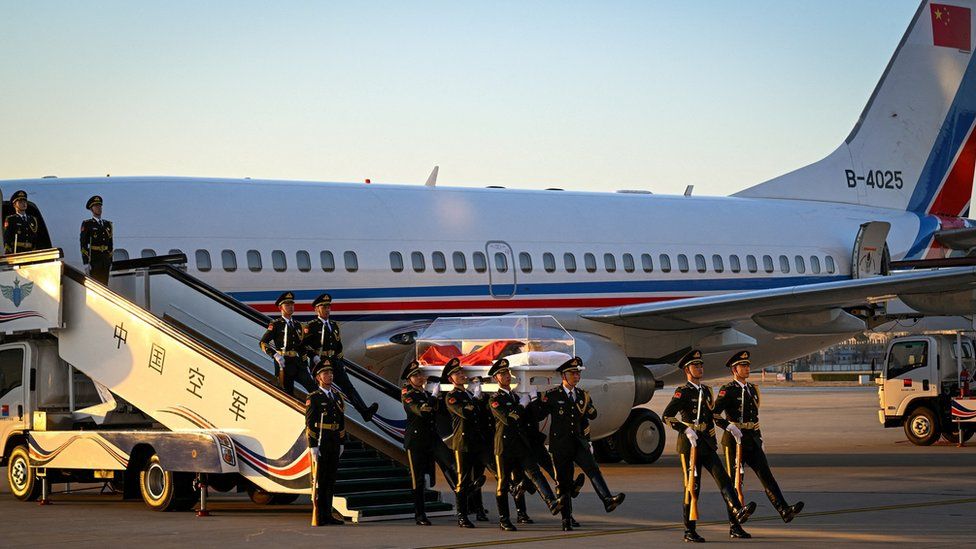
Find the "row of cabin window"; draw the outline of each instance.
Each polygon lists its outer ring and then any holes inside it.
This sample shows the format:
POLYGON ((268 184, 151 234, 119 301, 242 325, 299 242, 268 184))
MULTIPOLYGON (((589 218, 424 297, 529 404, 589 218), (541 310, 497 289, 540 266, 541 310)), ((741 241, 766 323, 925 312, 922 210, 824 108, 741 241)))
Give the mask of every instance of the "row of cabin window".
MULTIPOLYGON (((209 272, 213 267, 210 251, 202 249, 197 249, 194 255, 196 267, 200 272, 209 272)), ((224 271, 233 272, 238 269, 237 254, 232 250, 224 250, 220 252, 221 266, 224 271)), ((257 250, 249 250, 245 253, 248 271, 259 272, 263 269, 263 262, 261 252, 257 250)), ((272 269, 278 272, 283 272, 287 270, 287 260, 285 252, 281 250, 272 250, 271 255, 272 269)), ((300 272, 308 272, 312 270, 311 257, 308 251, 300 250, 295 253, 296 266, 300 272)), ((321 269, 326 272, 335 271, 336 267, 335 257, 331 251, 321 251, 319 255, 319 261, 321 269)), ((345 251, 343 255, 344 269, 349 272, 355 272, 359 270, 357 254, 353 251, 345 251)), ((113 257, 115 261, 130 259, 127 250, 121 249, 116 249, 113 257)), ((153 249, 143 249, 140 254, 141 258, 154 257, 158 254, 153 249)), ((182 250, 172 249, 168 254, 182 254, 182 250)))

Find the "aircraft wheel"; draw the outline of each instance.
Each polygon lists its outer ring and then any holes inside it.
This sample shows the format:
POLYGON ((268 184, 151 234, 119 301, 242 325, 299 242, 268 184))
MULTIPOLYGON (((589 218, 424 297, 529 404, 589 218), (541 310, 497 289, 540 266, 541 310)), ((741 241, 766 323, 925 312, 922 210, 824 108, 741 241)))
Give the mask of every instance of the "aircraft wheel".
POLYGON ((154 511, 170 511, 185 510, 192 508, 195 499, 192 484, 192 475, 185 473, 177 473, 165 470, 161 465, 158 455, 154 454, 148 461, 139 476, 142 497, 147 506, 154 511))
POLYGON ((931 445, 938 440, 940 434, 940 430, 937 416, 931 409, 925 406, 920 406, 912 411, 908 416, 904 424, 905 434, 909 441, 916 445, 923 446, 931 445))
POLYGON ((26 445, 15 446, 9 457, 7 469, 8 484, 13 495, 21 501, 35 501, 41 496, 41 481, 36 475, 35 470, 30 467, 28 451, 26 445))
POLYGON ((630 464, 649 464, 654 462, 661 456, 665 443, 665 434, 664 425, 657 413, 645 408, 634 408, 623 427, 615 434, 616 447, 625 461, 630 464))

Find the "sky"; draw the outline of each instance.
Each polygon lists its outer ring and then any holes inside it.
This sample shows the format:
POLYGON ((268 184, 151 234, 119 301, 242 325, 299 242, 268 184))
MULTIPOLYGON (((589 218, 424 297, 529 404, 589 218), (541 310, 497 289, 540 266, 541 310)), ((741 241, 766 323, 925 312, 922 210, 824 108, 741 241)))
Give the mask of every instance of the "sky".
POLYGON ((163 1, 0 1, 0 179, 57 176, 177 175, 423 184, 434 165, 440 165, 439 185, 547 188, 604 191, 635 188, 679 195, 691 183, 697 194, 726 195, 820 159, 838 146, 850 131, 919 4, 916 0, 640 1, 347 2, 163 1))

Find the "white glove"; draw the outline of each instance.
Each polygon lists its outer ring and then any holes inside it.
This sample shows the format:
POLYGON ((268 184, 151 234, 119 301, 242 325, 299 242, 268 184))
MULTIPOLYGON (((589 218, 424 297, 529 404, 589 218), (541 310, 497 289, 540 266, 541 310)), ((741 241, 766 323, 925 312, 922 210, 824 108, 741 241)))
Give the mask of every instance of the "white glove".
POLYGON ((84 271, 87 277, 91 275, 91 266, 90 264, 86 264, 85 266, 84 264, 84 271))
POLYGON ((284 368, 285 364, 284 356, 276 352, 273 357, 276 362, 283 368, 284 368))
POLYGON ((473 397, 477 398, 481 396, 482 390, 481 383, 479 379, 473 379, 470 384, 473 397))
POLYGON ((313 447, 309 449, 311 457, 313 461, 317 461, 319 458, 320 452, 319 448, 313 447))
POLYGON ((313 363, 313 365, 317 365, 320 361, 321 363, 321 359, 319 355, 313 355, 312 361, 313 363))
POLYGON ((743 434, 741 430, 737 426, 733 424, 729 424, 726 429, 735 439, 737 444, 741 444, 743 434))
POLYGON ((684 432, 688 439, 692 447, 696 447, 697 445, 698 436, 696 432, 691 427, 687 427, 684 432))
POLYGON ((344 451, 344 444, 339 446, 339 456, 337 457, 341 457, 344 451))
POLYGON ((530 396, 526 393, 521 393, 519 396, 519 404, 524 407, 530 404, 530 396))
POLYGON ((761 449, 765 454, 765 446, 764 441, 761 441, 761 449))
POLYGON ((440 382, 436 382, 438 383, 435 383, 433 389, 431 390, 431 394, 433 397, 437 397, 440 395, 441 391, 441 386, 440 382))

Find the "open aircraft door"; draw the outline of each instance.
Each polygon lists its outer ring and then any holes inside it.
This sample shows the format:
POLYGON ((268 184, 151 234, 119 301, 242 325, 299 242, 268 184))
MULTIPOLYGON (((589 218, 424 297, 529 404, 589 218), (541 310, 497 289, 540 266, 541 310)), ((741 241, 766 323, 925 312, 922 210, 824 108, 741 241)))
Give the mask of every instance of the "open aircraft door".
POLYGON ((890 268, 890 257, 886 243, 886 239, 891 226, 889 222, 872 221, 861 225, 854 244, 852 262, 852 278, 867 278, 888 275, 890 268))
POLYGON ((514 259, 512 249, 507 243, 500 241, 489 241, 486 245, 486 252, 488 265, 490 294, 495 298, 512 298, 516 291, 516 279, 514 259))

